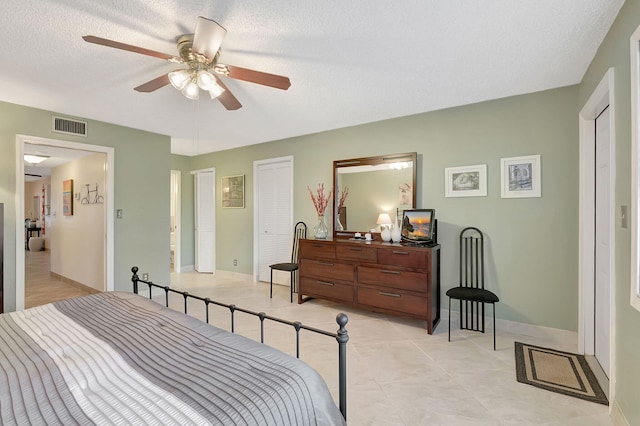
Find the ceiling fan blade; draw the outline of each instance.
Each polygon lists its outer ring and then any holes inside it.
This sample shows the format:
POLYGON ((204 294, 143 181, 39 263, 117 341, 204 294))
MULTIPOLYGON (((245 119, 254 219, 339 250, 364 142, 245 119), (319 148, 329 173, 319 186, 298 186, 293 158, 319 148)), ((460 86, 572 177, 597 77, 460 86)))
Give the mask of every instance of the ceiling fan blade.
POLYGON ((230 65, 223 65, 230 71, 225 76, 232 78, 272 87, 283 90, 286 90, 292 85, 288 77, 258 71, 230 65))
POLYGON ((227 30, 214 21, 203 17, 198 17, 193 41, 192 50, 205 56, 209 59, 209 62, 213 61, 218 51, 227 32, 227 30))
POLYGON ((128 51, 141 54, 150 56, 175 62, 182 62, 182 60, 174 56, 163 53, 140 47, 119 42, 94 36, 90 35, 81 37, 87 42, 105 46, 128 51))
POLYGON ((136 91, 145 93, 152 92, 169 84, 171 84, 167 73, 163 75, 134 88, 136 91))
POLYGON ((217 82, 221 87, 225 89, 223 93, 216 98, 221 102, 221 104, 228 110, 236 110, 242 107, 242 106, 238 100, 231 92, 223 83, 220 79, 216 77, 217 82))

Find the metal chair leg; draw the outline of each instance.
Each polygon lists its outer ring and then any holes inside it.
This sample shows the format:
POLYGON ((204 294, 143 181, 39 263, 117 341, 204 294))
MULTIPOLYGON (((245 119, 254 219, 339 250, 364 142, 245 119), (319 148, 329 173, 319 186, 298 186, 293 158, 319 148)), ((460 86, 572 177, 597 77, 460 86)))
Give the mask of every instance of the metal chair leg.
POLYGON ((493 342, 494 352, 496 349, 496 329, 495 310, 495 303, 493 303, 493 342))
POLYGON ((295 284, 295 275, 294 271, 291 272, 290 283, 290 303, 292 303, 293 299, 293 292, 295 284))
POLYGON ((272 298, 273 288, 273 269, 271 269, 270 286, 270 298, 272 298))
POLYGON ((451 299, 449 296, 449 300, 448 319, 448 340, 450 343, 450 338, 451 320, 451 299))

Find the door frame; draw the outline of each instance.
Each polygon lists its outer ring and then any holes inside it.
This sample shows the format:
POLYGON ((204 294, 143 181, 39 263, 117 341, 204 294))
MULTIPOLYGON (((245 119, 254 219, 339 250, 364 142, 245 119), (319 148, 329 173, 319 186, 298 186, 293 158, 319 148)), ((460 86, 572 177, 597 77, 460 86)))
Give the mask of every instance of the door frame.
POLYGON ((594 262, 595 246, 594 242, 595 198, 594 190, 595 174, 595 119, 608 104, 610 109, 610 129, 609 162, 610 183, 609 194, 610 221, 608 227, 611 242, 609 255, 610 305, 610 319, 611 331, 609 345, 610 354, 609 389, 609 400, 613 401, 615 397, 614 381, 616 368, 615 345, 616 328, 615 317, 615 247, 616 243, 615 234, 616 215, 615 192, 616 165, 615 160, 615 113, 614 68, 609 68, 579 114, 579 270, 578 351, 587 355, 595 355, 594 324, 595 311, 594 296, 595 289, 594 262))
MULTIPOLYGON (((114 198, 115 190, 114 177, 115 149, 111 147, 59 140, 19 134, 16 137, 16 189, 15 193, 16 215, 16 231, 24 228, 24 193, 25 189, 24 180, 24 143, 30 143, 100 153, 104 153, 106 157, 106 167, 105 174, 106 184, 104 201, 105 205, 105 278, 106 292, 115 290, 114 279, 114 211, 115 202, 114 198)), ((16 232, 16 288, 15 293, 16 297, 15 306, 17 311, 24 309, 25 297, 25 237, 24 232, 16 232)))
POLYGON ((181 221, 181 170, 171 170, 171 176, 175 176, 175 188, 171 188, 171 195, 172 199, 170 203, 174 203, 175 219, 175 229, 173 230, 175 239, 174 246, 174 270, 170 272, 181 272, 181 228, 182 230, 181 221))
MULTIPOLYGON (((259 224, 260 209, 258 191, 258 168, 263 165, 270 164, 288 162, 290 165, 290 173, 289 177, 292 189, 291 193, 290 206, 291 210, 290 215, 295 224, 294 215, 294 195, 295 191, 294 182, 294 155, 290 155, 286 156, 254 161, 253 164, 253 200, 254 210, 253 233, 253 281, 257 283, 259 276, 259 259, 260 239, 258 226, 259 224)), ((294 232, 292 228, 290 232, 294 232)))

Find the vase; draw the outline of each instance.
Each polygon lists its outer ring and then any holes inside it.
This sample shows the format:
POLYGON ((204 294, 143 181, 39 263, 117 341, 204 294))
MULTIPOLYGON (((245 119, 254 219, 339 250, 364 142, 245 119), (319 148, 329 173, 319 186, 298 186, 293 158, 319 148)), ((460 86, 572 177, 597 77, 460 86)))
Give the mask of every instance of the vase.
POLYGON ((336 231, 344 231, 344 228, 340 221, 339 216, 338 216, 336 220, 336 231))
POLYGON ((315 239, 326 239, 328 235, 328 228, 325 222, 323 214, 318 216, 318 221, 314 229, 314 235, 315 239))
POLYGON ((384 226, 381 232, 381 237, 382 241, 387 242, 389 242, 391 239, 391 232, 389 228, 390 227, 384 226))
POLYGON ((391 236, 391 240, 396 243, 400 242, 401 240, 401 231, 400 227, 394 224, 392 225, 391 236))

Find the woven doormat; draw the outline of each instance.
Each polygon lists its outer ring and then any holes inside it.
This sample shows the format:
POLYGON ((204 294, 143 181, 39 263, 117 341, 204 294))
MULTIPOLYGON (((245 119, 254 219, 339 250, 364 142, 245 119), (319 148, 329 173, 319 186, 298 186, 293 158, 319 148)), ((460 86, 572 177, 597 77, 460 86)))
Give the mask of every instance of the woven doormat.
POLYGON ((536 346, 515 342, 515 354, 517 381, 544 389, 601 404, 608 405, 606 396, 599 385, 584 356, 536 346))

